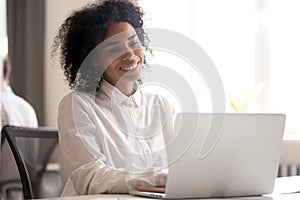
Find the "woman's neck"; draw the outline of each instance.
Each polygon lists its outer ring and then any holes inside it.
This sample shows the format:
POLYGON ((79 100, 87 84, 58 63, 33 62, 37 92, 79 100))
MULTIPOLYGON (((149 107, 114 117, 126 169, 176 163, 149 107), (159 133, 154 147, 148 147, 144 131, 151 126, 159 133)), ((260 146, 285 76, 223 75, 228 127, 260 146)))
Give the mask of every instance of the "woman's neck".
POLYGON ((109 83, 115 87, 119 89, 120 92, 129 97, 130 96, 135 92, 137 88, 136 89, 136 84, 134 80, 133 82, 127 81, 120 81, 116 82, 112 81, 109 80, 104 77, 105 80, 109 83))
POLYGON ((133 94, 136 89, 135 87, 135 83, 133 82, 122 82, 124 83, 119 83, 116 85, 114 86, 116 87, 125 95, 127 96, 131 96, 133 94))

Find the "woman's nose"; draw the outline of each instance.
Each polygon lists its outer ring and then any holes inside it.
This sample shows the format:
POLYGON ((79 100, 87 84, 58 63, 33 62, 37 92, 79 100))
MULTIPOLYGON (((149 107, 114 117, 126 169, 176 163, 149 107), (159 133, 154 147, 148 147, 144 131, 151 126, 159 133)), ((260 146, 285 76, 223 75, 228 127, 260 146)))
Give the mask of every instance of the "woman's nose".
POLYGON ((133 51, 132 50, 128 52, 127 52, 122 59, 122 61, 128 61, 134 59, 135 55, 133 51))

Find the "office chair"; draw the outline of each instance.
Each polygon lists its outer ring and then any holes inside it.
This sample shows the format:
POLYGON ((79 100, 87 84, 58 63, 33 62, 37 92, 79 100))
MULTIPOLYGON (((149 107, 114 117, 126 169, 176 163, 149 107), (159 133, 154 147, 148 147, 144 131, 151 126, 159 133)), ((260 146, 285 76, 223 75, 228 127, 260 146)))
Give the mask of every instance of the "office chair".
POLYGON ((17 165, 21 180, 22 184, 24 198, 27 199, 39 198, 39 193, 41 182, 51 155, 58 143, 58 133, 57 129, 43 127, 35 128, 27 128, 11 126, 5 126, 2 130, 2 132, 5 136, 8 142, 11 149, 17 165))
POLYGON ((0 179, 0 199, 7 200, 21 199, 23 195, 22 185, 21 182, 17 167, 13 154, 5 137, 2 131, 1 140, 1 148, 0 179))

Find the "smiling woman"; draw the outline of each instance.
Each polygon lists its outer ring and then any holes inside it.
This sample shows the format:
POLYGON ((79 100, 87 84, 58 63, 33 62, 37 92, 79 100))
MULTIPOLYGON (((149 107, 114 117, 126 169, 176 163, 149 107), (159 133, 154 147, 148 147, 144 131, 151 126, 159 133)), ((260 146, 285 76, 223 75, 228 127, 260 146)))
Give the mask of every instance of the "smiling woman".
POLYGON ((146 64, 144 53, 147 48, 147 36, 144 31, 142 18, 143 14, 141 8, 127 0, 108 0, 89 5, 74 13, 64 21, 55 40, 55 49, 60 51, 61 64, 70 87, 74 90, 63 98, 59 106, 58 123, 60 146, 68 162, 71 176, 66 184, 63 195, 69 195, 107 193, 126 193, 140 186, 153 186, 165 184, 167 173, 167 159, 165 149, 166 145, 172 140, 174 129, 175 111, 166 99, 156 94, 145 94, 140 89, 141 72, 146 64))
POLYGON ((111 43, 106 47, 108 53, 104 52, 105 56, 110 60, 113 60, 111 63, 109 66, 105 67, 103 77, 110 83, 119 89, 123 93, 128 96, 134 92, 134 82, 138 80, 140 76, 142 64, 144 63, 144 54, 134 29, 129 23, 125 22, 121 22, 117 23, 114 23, 109 26, 106 34, 103 40, 107 40, 107 39, 117 35, 118 36, 114 38, 122 41, 115 42, 111 43), (124 54, 114 60, 111 58, 116 57, 109 54, 117 55, 120 54, 124 54))
MULTIPOLYGON (((68 82, 71 89, 88 90, 95 90, 95 83, 98 89, 101 82, 101 70, 95 66, 94 60, 90 61, 94 63, 84 63, 91 52, 99 43, 103 42, 105 43, 99 46, 113 42, 113 38, 104 42, 104 40, 113 35, 115 35, 119 26, 111 27, 113 23, 120 22, 127 22, 131 27, 135 35, 138 35, 138 42, 148 51, 147 36, 144 31, 142 18, 143 14, 140 7, 132 7, 127 4, 121 5, 122 2, 115 1, 111 5, 107 3, 103 3, 103 6, 94 4, 90 7, 78 11, 69 16, 61 26, 59 34, 56 36, 53 53, 61 47, 60 55, 61 65, 62 65, 68 82), (122 6, 123 11, 116 10, 114 5, 122 6), (79 70, 80 77, 76 74, 79 70), (109 34, 107 29, 111 29, 109 34), (81 70, 84 66, 85 70, 81 70)), ((104 58, 104 55, 97 57, 97 64, 104 62, 98 59, 100 58, 104 58)), ((115 48, 110 48, 110 52, 118 50, 115 48)), ((114 37, 118 40, 122 38, 114 37)), ((123 28, 127 28, 128 31, 128 27, 124 26, 123 28)))

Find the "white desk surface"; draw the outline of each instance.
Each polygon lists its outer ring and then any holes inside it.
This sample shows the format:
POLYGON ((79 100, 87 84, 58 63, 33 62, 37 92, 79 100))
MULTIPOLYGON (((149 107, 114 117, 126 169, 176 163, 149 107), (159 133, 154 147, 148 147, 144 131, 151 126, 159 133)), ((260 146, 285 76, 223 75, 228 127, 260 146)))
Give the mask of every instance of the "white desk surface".
MULTIPOLYGON (((291 177, 277 178, 275 184, 274 192, 271 194, 263 196, 251 197, 245 197, 225 198, 214 198, 206 199, 206 200, 219 200, 223 199, 230 200, 296 200, 300 199, 300 176, 293 176, 295 177, 291 177), (294 193, 297 192, 299 193, 294 193)), ((150 198, 146 198, 135 196, 134 196, 127 194, 96 194, 98 195, 94 195, 76 196, 70 197, 50 198, 46 200, 99 200, 103 199, 110 200, 134 199, 152 199, 150 198)), ((204 198, 200 200, 205 200, 204 198)))

